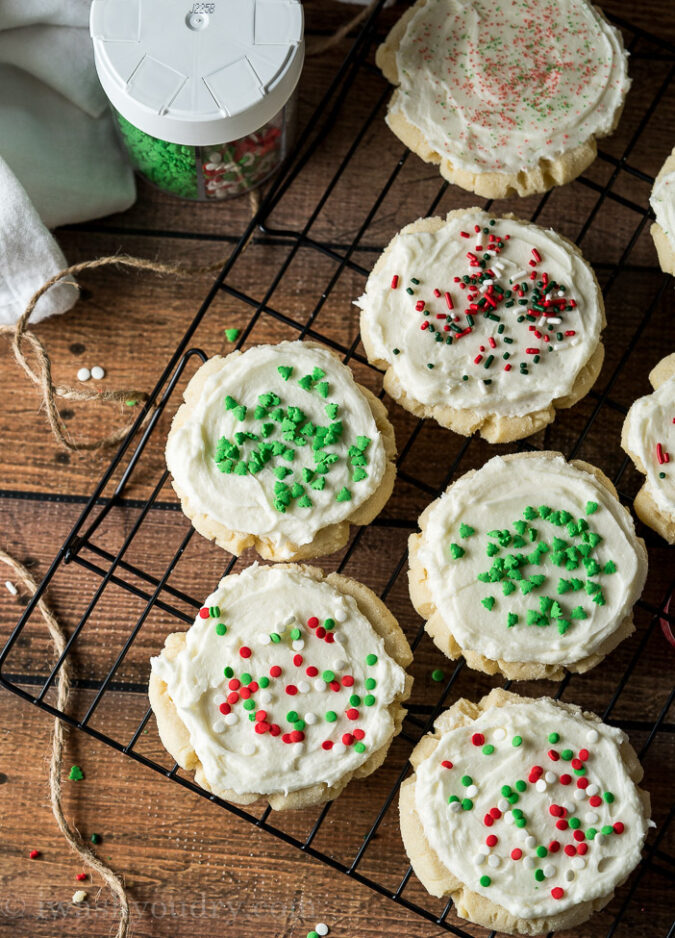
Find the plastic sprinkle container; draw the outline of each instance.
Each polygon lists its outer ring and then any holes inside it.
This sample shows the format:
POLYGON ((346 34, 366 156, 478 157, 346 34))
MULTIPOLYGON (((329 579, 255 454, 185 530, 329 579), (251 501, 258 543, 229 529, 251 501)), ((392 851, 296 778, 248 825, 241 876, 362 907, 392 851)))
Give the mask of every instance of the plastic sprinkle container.
POLYGON ((300 0, 215 0, 206 3, 187 0, 92 0, 90 27, 98 76, 113 109, 120 135, 137 172, 158 188, 173 195, 196 201, 222 200, 253 190, 276 171, 293 144, 295 125, 294 93, 304 60, 303 17, 300 0))

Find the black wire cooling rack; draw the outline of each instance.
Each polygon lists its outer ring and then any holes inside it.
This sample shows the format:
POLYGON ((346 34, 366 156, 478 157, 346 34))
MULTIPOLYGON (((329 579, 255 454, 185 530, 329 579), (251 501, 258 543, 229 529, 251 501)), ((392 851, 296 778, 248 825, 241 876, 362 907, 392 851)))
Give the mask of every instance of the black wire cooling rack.
MULTIPOLYGON (((200 600, 169 583, 194 534, 187 520, 169 563, 159 576, 129 558, 130 548, 153 509, 178 506, 159 502, 169 474, 161 471, 150 496, 142 501, 128 496, 136 475, 147 470, 147 448, 186 368, 207 357, 188 343, 216 299, 225 296, 251 311, 238 345, 242 345, 260 322, 275 321, 299 338, 317 339, 342 354, 344 361, 370 368, 359 348, 358 333, 345 343, 321 330, 321 312, 342 275, 348 272, 362 286, 370 270, 359 262, 362 253, 373 260, 383 247, 361 242, 411 156, 403 151, 369 205, 363 205, 350 243, 344 245, 312 232, 339 184, 345 183, 376 121, 380 123, 390 90, 371 62, 382 2, 366 22, 302 134, 298 146, 239 239, 126 438, 96 488, 0 654, 0 683, 7 689, 237 816, 374 890, 456 936, 472 937, 458 922, 448 920, 452 902, 437 908, 430 897, 410 898, 411 867, 393 885, 377 874, 378 832, 395 807, 398 790, 410 767, 406 764, 369 818, 367 829, 354 854, 346 860, 317 845, 322 827, 334 805, 324 806, 301 834, 283 829, 268 809, 256 813, 228 803, 200 789, 174 765, 170 768, 138 750, 151 710, 147 709, 131 735, 124 739, 93 726, 93 719, 107 695, 122 693, 143 694, 146 686, 120 679, 125 659, 153 610, 181 628, 192 623, 200 600), (66 659, 74 658, 86 625, 93 628, 103 595, 112 589, 121 590, 143 605, 107 673, 88 675, 75 683, 91 693, 85 714, 77 717, 56 708, 50 689, 66 659), (24 630, 36 614, 36 604, 53 579, 74 570, 69 564, 86 570, 95 584, 63 653, 49 673, 37 675, 17 667, 24 630), (275 227, 270 220, 288 192, 332 134, 342 140, 340 117, 363 75, 379 92, 301 228, 275 227), (317 252, 331 270, 324 288, 318 287, 311 314, 302 321, 274 307, 273 296, 300 251, 317 252), (288 246, 283 262, 265 273, 257 296, 235 286, 237 265, 250 236, 258 243, 288 246), (112 547, 99 536, 109 520, 131 506, 136 519, 117 526, 126 536, 112 547)), ((581 243, 606 207, 622 211, 627 234, 621 255, 609 264, 591 260, 600 274, 606 299, 615 290, 651 217, 647 198, 653 179, 632 163, 633 156, 673 85, 675 47, 622 21, 618 21, 634 61, 647 60, 657 75, 647 108, 636 117, 631 135, 620 158, 601 150, 597 162, 576 183, 593 193, 588 214, 575 240, 581 243), (641 182, 645 194, 638 203, 624 182, 641 182)), ((641 366, 630 355, 649 331, 670 281, 652 266, 641 289, 639 309, 625 326, 623 347, 614 349, 603 391, 592 391, 571 435, 560 441, 554 423, 546 448, 561 448, 569 460, 580 454, 587 440, 604 435, 609 414, 621 421, 627 407, 613 395, 628 370, 641 366)), ((667 720, 673 692, 653 720, 612 719, 614 712, 654 632, 675 622, 668 605, 672 584, 660 603, 641 600, 637 605, 638 636, 633 641, 601 717, 643 738, 640 758, 675 729, 667 720)), ((672 808, 649 840, 642 863, 618 898, 606 934, 610 938, 625 921, 643 879, 672 876, 675 860, 662 847, 673 817, 672 808)), ((407 469, 406 459, 422 432, 422 421, 410 421, 407 440, 399 440, 399 480, 430 502, 466 467, 475 438, 459 442, 442 481, 432 484, 407 469)), ((462 660, 435 693, 435 703, 412 706, 399 741, 405 748, 404 758, 446 704, 464 669, 462 660)), ((387 528, 416 529, 415 517, 402 519, 383 517, 370 526, 376 537, 387 538, 387 528)), ((402 550, 390 569, 380 594, 385 601, 406 569, 406 552, 402 550)), ((422 214, 433 214, 449 188, 440 183, 430 204, 421 205, 402 224, 422 214)), ((624 502, 630 505, 631 493, 622 490, 629 460, 625 458, 610 472, 624 502)), ((337 568, 343 570, 362 547, 364 529, 357 531, 337 568)), ((539 199, 529 217, 535 221, 543 214, 552 192, 539 199)), ((569 674, 558 686, 554 696, 560 699, 571 681, 569 674)), ((424 636, 421 625, 410 641, 414 651, 424 636)), ((175 238, 176 231, 150 233, 175 238)), ((536 448, 525 441, 518 449, 536 448)))

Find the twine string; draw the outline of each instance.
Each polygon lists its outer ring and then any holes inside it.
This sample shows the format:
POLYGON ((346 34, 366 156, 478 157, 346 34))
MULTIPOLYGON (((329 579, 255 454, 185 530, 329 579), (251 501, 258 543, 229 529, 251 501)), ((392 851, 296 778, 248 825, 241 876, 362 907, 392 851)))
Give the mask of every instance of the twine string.
MULTIPOLYGON (((62 790, 61 785, 65 728, 63 721, 57 717, 54 721, 52 740, 52 749, 49 771, 49 784, 51 808, 57 824, 65 840, 86 866, 98 873, 116 898, 119 906, 119 919, 116 938, 127 938, 130 916, 128 896, 121 877, 94 853, 76 828, 70 825, 65 816, 62 804, 62 790)), ((56 654, 60 657, 66 649, 66 639, 58 620, 44 599, 40 598, 37 603, 37 607, 44 619, 50 634, 56 654)), ((0 561, 11 567, 32 596, 37 592, 36 582, 26 567, 8 553, 0 548, 0 561)), ((68 662, 64 660, 58 674, 56 707, 61 711, 65 712, 69 696, 71 684, 68 662)))

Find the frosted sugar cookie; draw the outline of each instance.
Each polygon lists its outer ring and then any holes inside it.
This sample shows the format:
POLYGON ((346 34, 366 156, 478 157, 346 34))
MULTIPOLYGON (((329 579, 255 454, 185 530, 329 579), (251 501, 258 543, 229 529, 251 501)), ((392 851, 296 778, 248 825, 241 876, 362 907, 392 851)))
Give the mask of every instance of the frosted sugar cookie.
POLYGON ((429 417, 465 436, 477 431, 490 442, 508 442, 530 435, 554 420, 556 408, 572 406, 590 390, 601 369, 604 353, 600 335, 605 323, 602 295, 594 273, 576 246, 555 232, 511 217, 497 218, 477 208, 450 212, 446 218, 423 218, 407 226, 395 236, 376 263, 360 299, 362 340, 370 361, 386 372, 384 382, 387 392, 404 407, 421 417, 429 417))
POLYGON ((292 565, 260 567, 256 563, 241 574, 226 576, 205 602, 189 631, 169 635, 160 656, 152 659, 149 695, 163 744, 183 769, 194 770, 196 782, 207 790, 242 805, 265 799, 275 809, 298 808, 335 799, 351 779, 366 777, 382 764, 393 737, 399 732, 405 712, 401 704, 409 695, 413 680, 403 670, 412 662, 411 650, 395 619, 375 594, 357 581, 334 573, 326 576, 315 567, 292 565))
POLYGON ((416 773, 402 784, 400 795, 401 828, 404 844, 416 875, 433 896, 451 896, 457 915, 498 932, 537 935, 578 925, 611 900, 614 892, 638 863, 649 824, 650 796, 636 786, 644 773, 623 731, 603 724, 597 716, 547 698, 529 700, 496 688, 477 704, 461 699, 437 719, 433 733, 424 737, 410 757, 416 773))
POLYGON ((657 532, 670 543, 675 543, 675 352, 662 360, 648 375, 654 391, 634 402, 629 411, 623 426, 622 437, 622 447, 646 478, 634 501, 635 511, 642 521, 657 532))
POLYGON ((650 231, 656 247, 660 265, 664 272, 675 275, 675 147, 671 154, 666 160, 655 180, 650 199, 650 203, 656 217, 656 221, 651 227, 650 231))
POLYGON ((599 9, 584 0, 529 0, 526 4, 496 4, 483 0, 419 0, 402 17, 379 48, 376 61, 387 79, 397 87, 389 105, 386 122, 395 134, 425 161, 438 164, 445 179, 487 198, 502 198, 514 194, 524 196, 566 183, 578 176, 597 156, 596 138, 610 134, 616 128, 630 83, 621 33, 607 22, 599 9))
POLYGON ((409 590, 415 608, 427 621, 425 628, 437 646, 453 660, 463 654, 469 666, 490 674, 499 672, 511 679, 562 678, 565 669, 578 672, 589 670, 633 631, 632 608, 642 592, 647 572, 647 556, 643 541, 636 536, 631 514, 619 503, 612 483, 596 468, 579 460, 568 464, 560 453, 544 452, 493 457, 480 470, 467 472, 426 508, 419 520, 422 534, 410 536, 409 590))
POLYGON ((184 511, 199 532, 235 555, 252 546, 266 559, 287 560, 319 556, 340 549, 348 540, 350 524, 369 524, 391 495, 395 477, 395 438, 383 404, 369 391, 356 383, 349 368, 323 347, 303 342, 282 342, 210 359, 192 378, 185 392, 185 403, 176 413, 167 442, 166 460, 184 511))

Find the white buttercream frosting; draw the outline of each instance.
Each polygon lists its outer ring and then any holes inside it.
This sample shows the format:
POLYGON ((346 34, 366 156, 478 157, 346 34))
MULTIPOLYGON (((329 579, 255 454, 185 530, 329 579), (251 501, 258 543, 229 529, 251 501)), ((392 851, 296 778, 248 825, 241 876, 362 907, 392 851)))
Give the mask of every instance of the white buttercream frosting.
POLYGON ((645 471, 648 490, 658 507, 668 516, 675 516, 675 422, 675 377, 671 377, 652 393, 636 400, 630 408, 627 418, 628 427, 627 440, 628 449, 639 459, 645 471))
POLYGON ((552 916, 581 903, 608 895, 638 863, 648 824, 638 790, 627 772, 619 748, 627 738, 622 731, 572 713, 548 698, 532 702, 518 702, 488 709, 469 725, 445 732, 431 755, 416 769, 415 806, 427 840, 445 867, 470 889, 523 919, 552 916), (474 793, 468 798, 469 782, 474 793))
POLYGON ((386 452, 368 401, 355 382, 350 370, 326 350, 298 342, 283 342, 276 345, 259 346, 227 356, 218 369, 209 375, 187 420, 170 434, 166 451, 167 464, 182 494, 189 499, 191 507, 231 530, 268 538, 281 557, 290 555, 291 546, 309 544, 321 528, 344 520, 377 489, 386 468, 386 452), (329 442, 317 449, 323 428, 328 428, 329 442), (268 455, 257 470, 255 453, 264 450, 268 455), (221 438, 238 450, 218 449, 221 438), (253 433, 254 439, 237 439, 237 435, 253 433))
POLYGON ((632 519, 615 498, 589 473, 573 467, 556 453, 508 460, 496 456, 476 472, 464 475, 425 511, 418 557, 427 574, 427 585, 435 606, 460 646, 495 660, 563 665, 572 663, 602 649, 642 593, 647 571, 646 552, 636 536, 632 519))
POLYGON ((655 213, 657 223, 661 226, 670 243, 671 247, 675 250, 675 172, 669 172, 658 176, 654 184, 650 198, 650 204, 655 213))
POLYGON ((296 791, 322 782, 330 785, 360 766, 394 734, 394 722, 388 708, 405 687, 405 672, 386 652, 384 644, 353 599, 328 584, 295 570, 254 565, 241 574, 227 576, 204 603, 205 619, 199 614, 186 635, 185 645, 172 661, 162 653, 151 661, 153 671, 165 684, 212 790, 267 794, 296 791))
POLYGON ((495 218, 477 208, 451 215, 437 232, 401 231, 367 281, 365 294, 356 302, 362 309, 362 331, 367 335, 369 355, 389 364, 405 390, 421 404, 470 410, 480 414, 518 416, 544 408, 571 391, 579 373, 596 348, 604 322, 593 271, 580 254, 554 232, 526 222, 495 218), (472 277, 475 285, 464 283, 464 277, 472 277))
POLYGON ((595 136, 610 134, 630 84, 627 74, 627 58, 619 31, 607 22, 597 8, 584 0, 537 0, 497 4, 484 0, 429 0, 411 18, 396 54, 400 87, 389 113, 402 115, 419 130, 431 148, 457 168, 474 173, 496 172, 516 174, 525 169, 536 167, 541 159, 553 159, 595 136))

